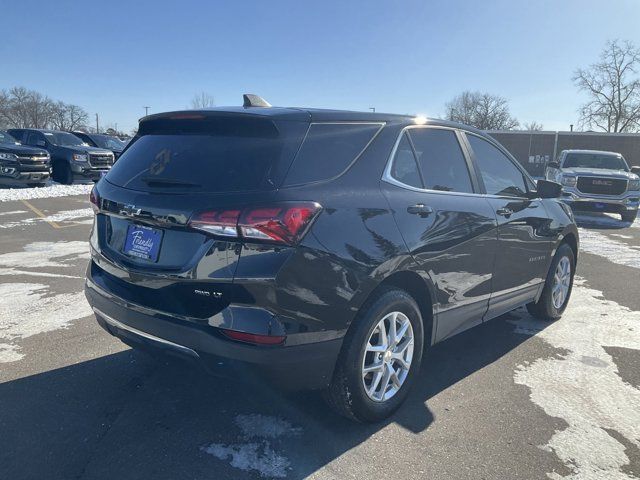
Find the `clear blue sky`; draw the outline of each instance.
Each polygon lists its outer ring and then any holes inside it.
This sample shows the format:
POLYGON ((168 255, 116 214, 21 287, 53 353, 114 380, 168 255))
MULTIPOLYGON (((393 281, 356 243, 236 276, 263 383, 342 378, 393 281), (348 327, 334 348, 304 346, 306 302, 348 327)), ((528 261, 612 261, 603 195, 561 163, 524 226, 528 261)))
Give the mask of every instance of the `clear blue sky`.
POLYGON ((115 123, 128 130, 135 126, 146 104, 155 112, 185 108, 194 94, 203 90, 215 96, 217 105, 240 105, 242 92, 258 93, 273 104, 365 110, 374 105, 378 111, 442 115, 446 101, 465 89, 486 91, 502 95, 510 101, 512 113, 522 122, 534 120, 544 123, 545 129, 567 129, 569 123, 576 123, 577 110, 583 98, 570 81, 575 68, 594 62, 607 39, 630 39, 640 46, 640 0, 488 1, 371 1, 323 0, 319 2, 293 1, 120 1, 100 2, 0 0, 0 88, 22 85, 63 101, 81 105, 92 115, 99 112, 102 124, 115 123))

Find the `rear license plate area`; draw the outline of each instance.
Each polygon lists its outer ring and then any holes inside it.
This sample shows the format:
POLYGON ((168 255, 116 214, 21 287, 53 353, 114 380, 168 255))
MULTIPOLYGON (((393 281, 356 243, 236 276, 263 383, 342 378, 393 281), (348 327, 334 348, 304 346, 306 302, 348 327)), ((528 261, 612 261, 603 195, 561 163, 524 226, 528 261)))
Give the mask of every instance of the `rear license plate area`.
POLYGON ((159 255, 162 239, 162 230, 140 225, 132 224, 127 227, 127 234, 123 250, 123 254, 152 262, 157 262, 159 255))

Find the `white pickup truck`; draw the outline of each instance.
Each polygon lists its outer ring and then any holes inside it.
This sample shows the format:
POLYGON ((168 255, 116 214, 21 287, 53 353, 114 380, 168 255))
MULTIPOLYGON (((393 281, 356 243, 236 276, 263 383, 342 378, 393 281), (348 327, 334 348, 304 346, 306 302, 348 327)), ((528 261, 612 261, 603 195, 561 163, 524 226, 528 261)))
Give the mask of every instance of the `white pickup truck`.
POLYGON ((562 200, 571 206, 574 211, 596 211, 620 214, 624 222, 632 222, 636 219, 640 201, 640 167, 629 167, 626 161, 621 154, 614 152, 587 150, 563 150, 560 154, 557 162, 548 162, 545 173, 546 179, 560 183, 563 187, 562 200))

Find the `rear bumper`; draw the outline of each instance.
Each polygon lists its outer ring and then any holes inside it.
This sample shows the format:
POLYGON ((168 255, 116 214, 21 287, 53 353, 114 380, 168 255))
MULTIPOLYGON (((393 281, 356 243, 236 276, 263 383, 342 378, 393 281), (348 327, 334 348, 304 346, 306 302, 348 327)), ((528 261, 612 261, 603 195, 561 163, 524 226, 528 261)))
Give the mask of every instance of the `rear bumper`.
POLYGON ((157 350, 163 350, 197 362, 214 374, 239 380, 264 381, 292 390, 325 388, 329 384, 342 343, 342 338, 307 344, 288 346, 256 346, 233 341, 223 336, 219 329, 205 324, 197 324, 188 320, 158 312, 126 301, 109 293, 93 282, 88 274, 85 286, 85 294, 96 315, 99 324, 108 332, 130 345, 157 350))

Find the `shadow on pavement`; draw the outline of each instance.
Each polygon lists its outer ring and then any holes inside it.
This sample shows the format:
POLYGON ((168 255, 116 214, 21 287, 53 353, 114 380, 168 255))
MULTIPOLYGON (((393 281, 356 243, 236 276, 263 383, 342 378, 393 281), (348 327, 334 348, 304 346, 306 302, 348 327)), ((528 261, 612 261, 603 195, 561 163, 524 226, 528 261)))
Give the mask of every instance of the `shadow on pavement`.
POLYGON ((0 477, 13 479, 140 478, 167 479, 190 478, 258 478, 258 473, 240 470, 202 451, 201 447, 217 441, 224 444, 243 441, 234 422, 236 415, 257 413, 282 418, 302 429, 300 435, 280 441, 274 438, 269 445, 290 459, 292 467, 288 472, 287 478, 304 478, 368 439, 388 424, 395 422, 412 434, 424 431, 434 420, 428 406, 430 398, 500 358, 529 337, 514 333, 503 317, 438 344, 427 352, 417 384, 407 402, 391 420, 375 425, 356 424, 332 414, 316 393, 283 394, 264 385, 245 385, 211 377, 182 362, 159 362, 144 354, 130 350, 6 383, 0 385, 0 477))

